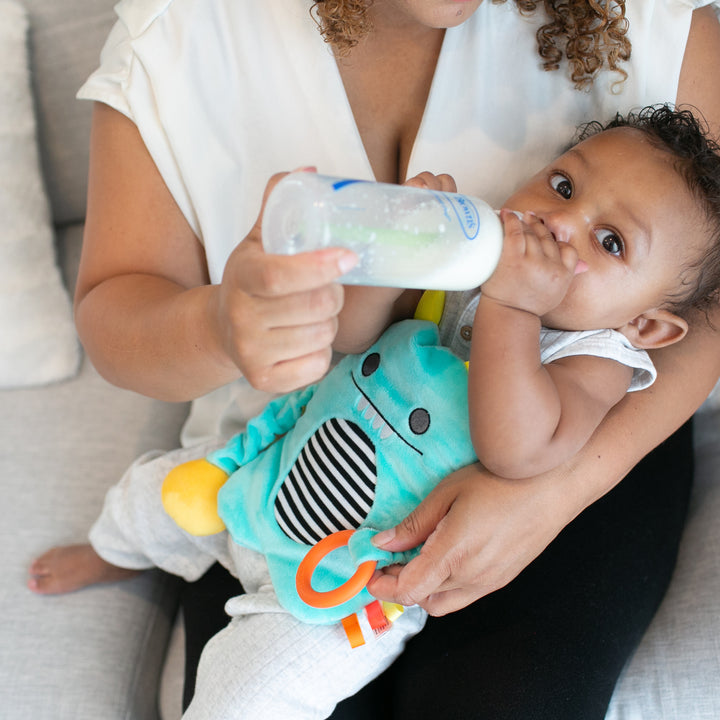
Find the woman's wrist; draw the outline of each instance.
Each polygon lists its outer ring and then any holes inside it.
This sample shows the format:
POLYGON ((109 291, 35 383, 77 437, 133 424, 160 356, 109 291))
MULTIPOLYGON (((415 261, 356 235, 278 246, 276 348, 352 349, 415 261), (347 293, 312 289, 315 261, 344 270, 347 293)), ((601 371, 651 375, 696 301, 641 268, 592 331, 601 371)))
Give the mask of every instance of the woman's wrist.
POLYGON ((198 300, 196 306, 199 316, 197 320, 191 321, 189 331, 189 342, 201 353, 200 361, 207 364, 209 384, 218 387, 239 378, 242 374, 241 370, 231 356, 229 350, 231 340, 228 334, 227 321, 223 322, 221 306, 221 289, 219 285, 205 285, 188 292, 198 293, 198 300))

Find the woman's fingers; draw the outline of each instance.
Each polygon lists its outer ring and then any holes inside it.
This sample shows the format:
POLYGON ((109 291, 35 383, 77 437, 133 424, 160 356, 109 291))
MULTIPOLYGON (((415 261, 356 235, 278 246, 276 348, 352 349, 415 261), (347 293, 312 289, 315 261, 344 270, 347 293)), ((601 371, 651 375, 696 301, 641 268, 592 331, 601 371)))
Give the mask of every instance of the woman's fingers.
POLYGON ((226 264, 216 306, 216 330, 225 353, 253 386, 267 391, 285 392, 318 380, 328 368, 332 353, 331 346, 337 332, 338 314, 342 308, 344 295, 342 286, 337 283, 337 279, 356 264, 357 256, 351 251, 341 248, 330 248, 294 255, 266 254, 261 239, 262 214, 268 195, 284 174, 273 177, 267 185, 261 211, 250 233, 232 252, 226 264))
POLYGON ((556 493, 552 474, 526 480, 508 480, 495 476, 477 464, 458 470, 440 483, 435 489, 407 519, 391 530, 378 534, 374 544, 391 551, 403 551, 424 543, 418 556, 405 565, 386 568, 375 575, 368 585, 369 592, 382 599, 407 604, 419 604, 434 616, 457 610, 508 583, 544 549, 569 519, 562 512, 564 498, 556 493), (549 515, 545 512, 549 502, 553 502, 557 513, 549 515))
POLYGON ((328 345, 319 350, 302 356, 296 356, 288 360, 273 362, 265 365, 253 366, 248 369, 246 377, 252 386, 258 389, 278 393, 287 393, 318 381, 322 379, 329 369, 332 358, 332 350, 328 345))

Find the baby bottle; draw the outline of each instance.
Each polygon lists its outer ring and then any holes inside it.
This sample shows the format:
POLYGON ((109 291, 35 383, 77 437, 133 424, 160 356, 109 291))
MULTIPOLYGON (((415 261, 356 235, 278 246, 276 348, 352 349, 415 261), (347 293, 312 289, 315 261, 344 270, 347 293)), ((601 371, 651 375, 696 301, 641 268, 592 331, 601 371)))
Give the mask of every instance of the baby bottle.
POLYGON ((458 194, 404 186, 325 176, 309 172, 296 172, 285 176, 275 187, 267 200, 262 223, 263 245, 268 253, 291 254, 339 245, 353 250, 359 257, 359 263, 341 278, 342 283, 442 290, 467 290, 482 284, 494 271, 501 253, 503 237, 502 224, 496 212, 484 201, 458 194))

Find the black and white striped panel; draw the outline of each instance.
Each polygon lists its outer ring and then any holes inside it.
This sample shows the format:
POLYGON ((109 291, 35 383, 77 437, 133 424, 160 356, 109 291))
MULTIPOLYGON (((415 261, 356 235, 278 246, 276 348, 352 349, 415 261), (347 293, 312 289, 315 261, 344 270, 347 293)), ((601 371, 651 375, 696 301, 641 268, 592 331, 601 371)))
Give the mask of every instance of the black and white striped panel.
POLYGON ((353 422, 335 418, 322 424, 302 450, 281 487, 274 505, 275 517, 282 530, 292 539, 299 543, 313 545, 329 534, 345 529, 357 529, 368 514, 374 499, 377 476, 374 444, 364 431, 353 422))

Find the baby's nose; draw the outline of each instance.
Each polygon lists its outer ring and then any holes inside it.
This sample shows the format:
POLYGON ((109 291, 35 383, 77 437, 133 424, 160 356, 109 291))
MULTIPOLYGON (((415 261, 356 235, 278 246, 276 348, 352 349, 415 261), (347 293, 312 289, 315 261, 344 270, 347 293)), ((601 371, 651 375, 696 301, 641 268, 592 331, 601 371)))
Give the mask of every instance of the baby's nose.
POLYGON ((552 235, 554 240, 559 243, 570 243, 575 233, 577 219, 567 212, 552 212, 543 216, 541 220, 545 226, 552 235))
POLYGON ((556 225, 550 217, 542 216, 538 214, 533 213, 537 219, 541 222, 550 233, 552 237, 555 242, 568 242, 567 238, 560 234, 556 230, 556 225))

